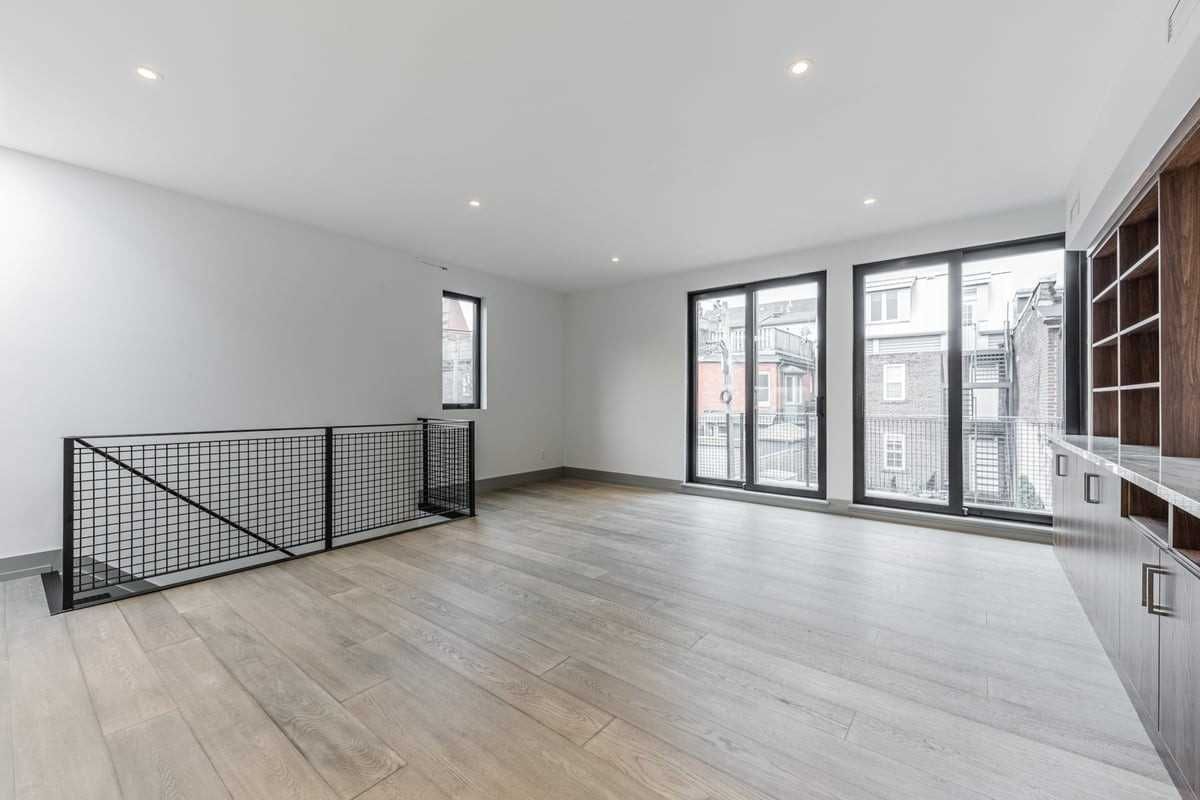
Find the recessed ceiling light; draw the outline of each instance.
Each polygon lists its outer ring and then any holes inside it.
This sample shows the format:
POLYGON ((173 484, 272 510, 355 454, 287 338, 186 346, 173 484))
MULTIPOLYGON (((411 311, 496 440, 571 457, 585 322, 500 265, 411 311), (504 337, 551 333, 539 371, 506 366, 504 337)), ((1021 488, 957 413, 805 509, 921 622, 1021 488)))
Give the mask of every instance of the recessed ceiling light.
POLYGON ((868 197, 863 200, 863 206, 872 206, 878 203, 878 199, 874 197, 868 197))
POLYGON ((614 256, 609 260, 613 263, 619 263, 621 260, 619 256, 614 256))
POLYGON ((155 70, 147 66, 141 65, 136 68, 136 74, 144 79, 151 81, 156 81, 161 79, 161 74, 155 70))
POLYGON ((802 75, 809 71, 812 65, 811 61, 807 59, 803 59, 794 63, 790 68, 791 75, 802 75))
POLYGON ((474 208, 479 208, 482 204, 480 200, 476 199, 472 199, 468 201, 468 205, 474 208))

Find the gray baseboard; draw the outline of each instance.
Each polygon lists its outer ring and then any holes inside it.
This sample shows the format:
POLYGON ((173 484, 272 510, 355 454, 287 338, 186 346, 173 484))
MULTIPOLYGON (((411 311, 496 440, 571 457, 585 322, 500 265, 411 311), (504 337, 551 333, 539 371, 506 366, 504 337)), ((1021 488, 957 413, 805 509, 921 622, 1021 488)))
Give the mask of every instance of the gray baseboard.
POLYGON ((840 512, 853 517, 958 532, 1050 545, 1053 537, 1050 525, 1040 525, 977 517, 969 517, 847 503, 844 511, 840 512))
POLYGON ((640 487, 664 491, 678 492, 680 488, 680 480, 665 478, 658 478, 633 474, 571 467, 563 467, 563 477, 584 480, 640 487))
POLYGON ((499 490, 530 483, 553 480, 563 477, 564 467, 554 467, 546 469, 493 477, 477 480, 476 485, 476 491, 480 493, 499 490))
POLYGON ((61 563, 61 549, 45 551, 0 558, 0 581, 12 580, 59 570, 61 563))

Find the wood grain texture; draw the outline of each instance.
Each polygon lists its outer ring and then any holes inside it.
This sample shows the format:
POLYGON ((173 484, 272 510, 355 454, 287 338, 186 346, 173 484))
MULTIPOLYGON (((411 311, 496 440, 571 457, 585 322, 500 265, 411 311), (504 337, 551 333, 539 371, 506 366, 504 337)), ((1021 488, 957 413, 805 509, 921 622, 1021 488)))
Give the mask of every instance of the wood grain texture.
POLYGON ((1200 457, 1200 414, 1196 414, 1196 398, 1200 396, 1200 331, 1200 165, 1194 165, 1165 173, 1160 177, 1161 330, 1162 456, 1200 457))
POLYGON ((131 800, 216 800, 230 796, 208 758, 177 711, 173 711, 108 735, 107 740, 125 798, 131 800))
POLYGON ((10 668, 13 740, 14 797, 21 799, 96 798, 100 800, 120 797, 120 790, 83 676, 76 659, 64 618, 60 616, 25 622, 10 629, 10 668))
POLYGON ((439 626, 462 636, 476 644, 534 674, 541 674, 564 660, 566 655, 529 638, 514 632, 511 628, 491 623, 453 604, 407 585, 391 576, 368 567, 356 567, 342 572, 351 582, 351 587, 362 586, 439 626))
POLYGON ((69 631, 87 683, 102 731, 107 734, 153 718, 174 709, 174 705, 162 688, 159 678, 116 605, 107 604, 65 615, 69 631))
POLYGON ((258 705, 223 667, 201 640, 194 638, 177 644, 165 646, 153 652, 150 656, 185 720, 206 752, 226 786, 236 798, 310 798, 326 800, 335 796, 316 771, 258 705))
POLYGON ((331 696, 307 676, 248 623, 227 606, 220 603, 191 611, 186 616, 209 648, 342 798, 353 798, 404 765, 404 761, 353 717, 331 696))
POLYGON ((27 621, 49 617, 49 613, 42 581, 39 576, 30 576, 4 582, 0 586, 5 594, 4 607, 6 628, 11 628, 27 621))
POLYGON ((428 621, 364 589, 355 589, 336 597, 348 607, 378 623, 425 655, 507 702, 578 745, 584 743, 610 721, 611 717, 463 638, 428 621))
MULTIPOLYGON (((79 613, 68 635, 61 616, 12 623, 10 695, 18 731, 36 732, 16 741, 14 791, 37 764, 69 764, 71 793, 43 791, 42 796, 143 796, 324 797, 421 800, 701 800, 912 800, 1168 800, 1177 796, 1088 620, 1116 620, 1098 604, 1083 610, 1050 547, 719 500, 563 479, 480 496, 481 516, 79 613), (129 704, 131 723, 105 737, 90 707, 93 694, 103 717, 126 710, 109 701, 146 684, 145 658, 175 710, 141 720, 159 706, 152 688, 129 704)), ((1069 532, 1073 578, 1094 551, 1111 562, 1114 537, 1069 532)), ((1181 665, 1169 680, 1191 682, 1195 666, 1181 665)))
POLYGON ((165 646, 178 643, 195 637, 195 633, 161 592, 127 599, 121 602, 118 606, 143 649, 149 652, 165 646))
POLYGON ((13 754, 12 703, 12 685, 8 660, 0 657, 0 797, 13 797, 15 793, 13 767, 13 754))
POLYGON ((413 767, 406 767, 383 781, 360 796, 361 800, 452 800, 449 796, 413 767))

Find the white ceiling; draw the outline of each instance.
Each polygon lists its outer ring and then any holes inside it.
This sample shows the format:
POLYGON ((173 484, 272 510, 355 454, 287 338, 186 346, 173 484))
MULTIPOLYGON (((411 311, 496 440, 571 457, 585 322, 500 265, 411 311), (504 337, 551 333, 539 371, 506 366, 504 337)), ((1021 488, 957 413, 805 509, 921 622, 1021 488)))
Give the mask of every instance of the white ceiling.
POLYGON ((752 0, 203 0, 0 0, 0 144, 364 237, 414 253, 561 289, 601 285, 957 217, 1054 200, 1061 196, 1121 60, 1118 31, 1136 3, 1119 0, 752 0), (153 65, 166 78, 153 85, 133 75, 137 64, 153 65), (802 56, 815 62, 807 77, 793 78, 787 67, 802 56), (881 198, 873 209, 861 205, 868 194, 881 198))

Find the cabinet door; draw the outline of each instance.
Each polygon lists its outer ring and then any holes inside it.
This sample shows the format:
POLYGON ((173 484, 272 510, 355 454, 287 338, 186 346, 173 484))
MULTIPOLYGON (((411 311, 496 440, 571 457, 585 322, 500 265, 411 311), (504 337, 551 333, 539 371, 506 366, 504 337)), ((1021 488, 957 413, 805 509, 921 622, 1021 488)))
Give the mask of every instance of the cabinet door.
POLYGON ((1142 709, 1153 722, 1157 723, 1159 700, 1159 616, 1150 613, 1143 603, 1146 574, 1145 565, 1160 566, 1161 550, 1132 523, 1123 519, 1119 569, 1120 624, 1119 635, 1119 663, 1126 679, 1132 685, 1142 709))
POLYGON ((1169 608, 1169 615, 1160 617, 1160 704, 1159 727, 1161 735, 1194 791, 1200 791, 1200 580, 1168 556, 1164 556, 1163 563, 1170 573, 1158 579, 1157 585, 1158 601, 1169 608))
POLYGON ((1071 575, 1069 545, 1070 545, 1069 526, 1071 517, 1068 500, 1069 494, 1069 483, 1071 472, 1071 456, 1056 447, 1052 447, 1052 475, 1053 545, 1060 562, 1070 579, 1071 575))
POLYGON ((1116 659, 1118 651, 1120 601, 1118 588, 1120 581, 1119 557, 1121 530, 1119 480, 1116 476, 1087 463, 1083 472, 1082 488, 1087 539, 1086 552, 1086 605, 1099 638, 1109 655, 1116 659))

